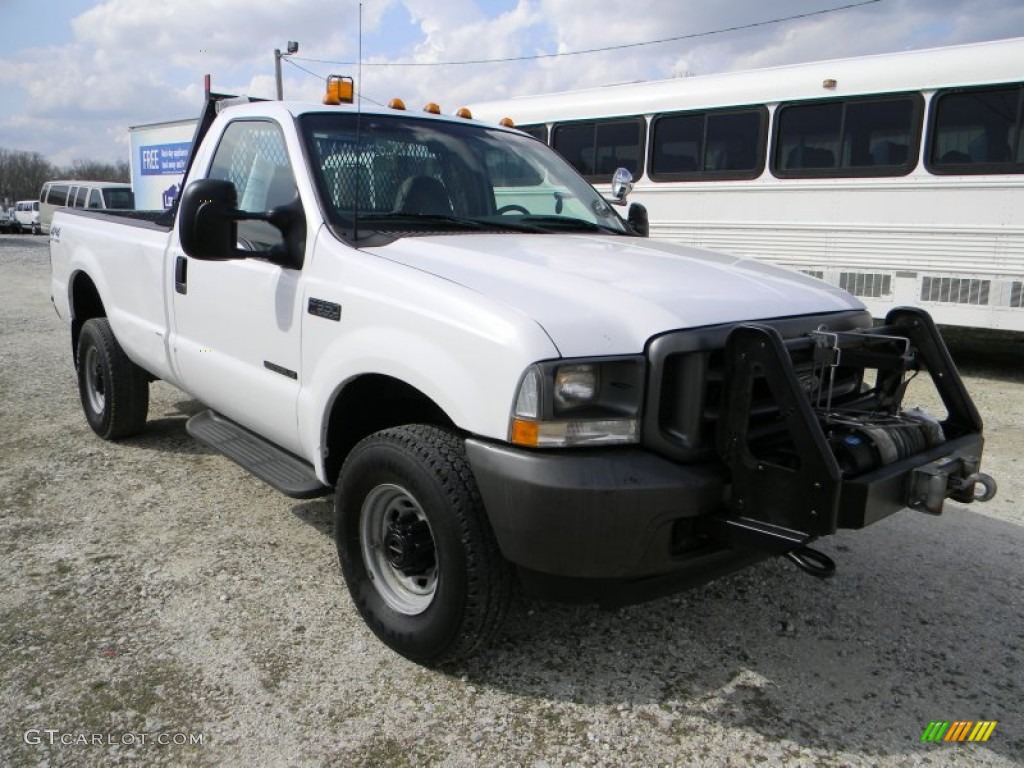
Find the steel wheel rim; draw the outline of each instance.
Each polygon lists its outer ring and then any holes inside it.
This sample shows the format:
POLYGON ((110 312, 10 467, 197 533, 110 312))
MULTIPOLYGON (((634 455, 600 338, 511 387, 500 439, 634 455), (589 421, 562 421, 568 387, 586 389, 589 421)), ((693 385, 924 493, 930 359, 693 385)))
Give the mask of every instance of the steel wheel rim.
POLYGON ((96 415, 104 412, 106 398, 105 393, 106 385, 99 354, 95 347, 88 347, 84 362, 86 393, 90 407, 96 415))
POLYGON ((419 570, 408 575, 394 564, 395 555, 394 546, 389 549, 388 540, 396 525, 424 524, 429 536, 430 549, 434 547, 433 535, 423 509, 412 495, 402 487, 392 484, 383 484, 373 488, 363 501, 360 518, 360 545, 369 576, 377 592, 389 607, 401 614, 411 616, 421 614, 431 605, 437 588, 437 564, 419 570))

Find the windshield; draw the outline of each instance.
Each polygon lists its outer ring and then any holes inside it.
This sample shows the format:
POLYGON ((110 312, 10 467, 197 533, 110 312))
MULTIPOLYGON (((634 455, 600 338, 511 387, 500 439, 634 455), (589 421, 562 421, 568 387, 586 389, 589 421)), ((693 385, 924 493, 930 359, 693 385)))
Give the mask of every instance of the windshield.
POLYGON ((555 232, 606 232, 629 235, 629 228, 608 203, 576 171, 549 147, 528 136, 470 122, 463 124, 401 116, 331 112, 307 114, 299 118, 312 170, 329 223, 349 234, 353 229, 354 211, 358 211, 358 237, 379 233, 395 235, 430 232, 478 230, 544 233, 555 232))

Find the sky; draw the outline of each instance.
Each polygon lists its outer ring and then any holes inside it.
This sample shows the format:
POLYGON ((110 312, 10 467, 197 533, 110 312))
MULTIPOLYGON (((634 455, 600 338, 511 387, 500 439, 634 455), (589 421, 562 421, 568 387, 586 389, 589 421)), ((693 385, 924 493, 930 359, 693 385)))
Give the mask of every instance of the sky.
POLYGON ((127 159, 129 126, 196 117, 202 104, 204 74, 210 74, 215 91, 271 98, 275 95, 274 52, 297 40, 300 51, 282 61, 284 98, 320 101, 327 74, 356 76, 358 93, 368 102, 385 103, 397 95, 411 107, 434 100, 447 112, 478 101, 618 83, 714 73, 810 61, 1024 36, 1024 2, 1018 0, 702 0, 363 0, 99 0, 0 0, 0 148, 38 152, 60 166, 77 159, 108 161, 127 159))

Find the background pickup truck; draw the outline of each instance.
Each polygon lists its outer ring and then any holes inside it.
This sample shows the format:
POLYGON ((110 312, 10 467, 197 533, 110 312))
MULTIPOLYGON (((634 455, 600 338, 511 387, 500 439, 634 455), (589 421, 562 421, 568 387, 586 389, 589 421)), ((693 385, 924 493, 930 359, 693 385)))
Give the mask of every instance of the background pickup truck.
POLYGON ((815 575, 830 575, 835 564, 807 544, 842 527, 860 528, 907 506, 938 514, 948 496, 963 502, 992 497, 996 486, 980 469, 982 423, 928 314, 914 309, 895 310, 878 328, 855 298, 809 276, 748 260, 647 240, 644 211, 634 204, 625 220, 614 211, 632 187, 628 173, 617 171, 610 205, 548 147, 512 129, 428 114, 274 102, 235 104, 211 96, 200 122, 180 204, 171 213, 57 211, 51 229, 52 301, 67 324, 85 416, 99 437, 118 440, 145 429, 149 382, 163 378, 210 408, 189 420, 188 431, 295 498, 335 493, 335 532, 341 566, 354 602, 371 629, 397 652, 427 665, 467 656, 500 629, 515 581, 535 594, 614 605, 647 599, 720 576, 769 556, 784 555, 815 575), (929 372, 947 412, 938 419, 901 405, 908 380, 929 372))

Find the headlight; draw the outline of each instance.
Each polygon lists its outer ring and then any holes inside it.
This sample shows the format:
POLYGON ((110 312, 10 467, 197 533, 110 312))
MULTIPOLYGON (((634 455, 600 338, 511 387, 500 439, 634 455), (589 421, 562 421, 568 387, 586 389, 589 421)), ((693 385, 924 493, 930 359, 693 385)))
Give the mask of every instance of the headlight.
POLYGON ((599 369, 596 364, 562 365, 556 369, 553 392, 554 402, 556 410, 563 411, 569 410, 593 403, 597 398, 600 382, 599 369))
POLYGON ((552 361, 533 365, 524 373, 517 395, 510 424, 509 439, 514 444, 532 447, 565 447, 635 443, 640 440, 639 425, 643 395, 646 362, 643 357, 620 357, 572 362, 552 361))

